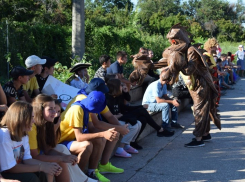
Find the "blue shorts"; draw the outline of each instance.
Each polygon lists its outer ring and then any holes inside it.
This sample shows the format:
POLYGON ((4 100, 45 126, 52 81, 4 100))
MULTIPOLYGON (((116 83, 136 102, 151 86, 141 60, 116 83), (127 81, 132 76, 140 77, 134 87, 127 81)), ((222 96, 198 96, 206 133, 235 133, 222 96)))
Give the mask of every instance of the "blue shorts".
POLYGON ((61 143, 59 143, 65 145, 70 151, 71 144, 75 141, 64 141, 61 143))

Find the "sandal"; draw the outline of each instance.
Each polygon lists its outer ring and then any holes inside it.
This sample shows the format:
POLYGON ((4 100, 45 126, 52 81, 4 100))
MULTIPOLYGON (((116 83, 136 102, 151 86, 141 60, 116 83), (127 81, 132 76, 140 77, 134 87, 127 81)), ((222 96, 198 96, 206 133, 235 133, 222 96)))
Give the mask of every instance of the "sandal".
POLYGON ((120 153, 115 153, 115 156, 120 157, 127 158, 131 158, 132 156, 132 155, 128 153, 124 150, 119 154, 120 153))
POLYGON ((133 154, 138 154, 139 153, 138 150, 137 150, 131 146, 127 149, 123 149, 127 152, 133 154))

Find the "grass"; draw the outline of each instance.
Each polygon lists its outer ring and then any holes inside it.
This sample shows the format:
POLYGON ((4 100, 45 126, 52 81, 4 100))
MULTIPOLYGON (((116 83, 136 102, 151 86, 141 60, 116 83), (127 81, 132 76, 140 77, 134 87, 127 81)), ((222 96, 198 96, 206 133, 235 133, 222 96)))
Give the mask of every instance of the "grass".
POLYGON ((240 45, 244 45, 244 42, 223 42, 219 44, 221 45, 220 46, 222 50, 222 53, 232 52, 233 55, 238 49, 239 44, 240 45))

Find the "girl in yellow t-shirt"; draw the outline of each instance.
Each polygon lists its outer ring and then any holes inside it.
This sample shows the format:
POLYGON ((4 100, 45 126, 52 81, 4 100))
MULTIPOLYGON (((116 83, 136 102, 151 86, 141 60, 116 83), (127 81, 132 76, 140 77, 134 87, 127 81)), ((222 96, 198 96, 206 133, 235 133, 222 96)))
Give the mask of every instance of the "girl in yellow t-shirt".
POLYGON ((30 154, 30 150, 27 133, 30 131, 34 122, 33 117, 33 110, 32 106, 28 103, 21 101, 17 101, 12 104, 6 113, 1 122, 0 133, 0 171, 2 174, 3 178, 10 179, 14 179, 22 181, 31 182, 46 181, 45 172, 51 178, 55 175, 59 175, 62 170, 58 164, 54 163, 43 162, 32 158, 30 154), (36 175, 34 173, 36 172, 40 173, 36 175))
POLYGON ((68 169, 67 164, 68 163, 75 165, 77 161, 77 157, 73 155, 67 155, 57 151, 54 148, 56 147, 57 141, 54 128, 54 123, 53 123, 56 113, 55 106, 55 102, 53 98, 49 96, 43 94, 39 94, 33 101, 32 105, 34 113, 34 120, 35 122, 32 128, 32 130, 28 133, 29 137, 29 141, 31 152, 32 157, 39 160, 49 162, 54 162, 58 164, 62 167, 62 171, 60 175, 55 177, 56 182, 66 182, 70 181, 70 177, 68 169))

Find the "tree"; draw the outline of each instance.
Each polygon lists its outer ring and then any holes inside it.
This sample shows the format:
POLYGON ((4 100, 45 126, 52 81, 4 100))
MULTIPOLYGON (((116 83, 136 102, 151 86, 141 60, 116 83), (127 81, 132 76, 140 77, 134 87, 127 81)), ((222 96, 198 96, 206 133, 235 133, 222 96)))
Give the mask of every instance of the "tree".
POLYGON ((211 37, 215 36, 214 35, 214 33, 217 27, 214 21, 212 20, 208 21, 210 22, 205 22, 204 25, 205 29, 210 32, 211 37))
POLYGON ((72 11, 72 50, 72 55, 73 57, 78 56, 81 60, 83 56, 85 51, 85 35, 84 10, 84 0, 73 0, 72 11))
POLYGON ((223 18, 226 20, 233 20, 237 18, 236 15, 235 7, 233 4, 229 4, 229 2, 221 0, 190 0, 188 1, 183 3, 184 13, 189 16, 193 16, 198 22, 200 22, 203 26, 205 22, 209 22, 211 20, 217 20, 223 18))
POLYGON ((242 41, 243 32, 242 27, 239 23, 232 23, 232 21, 230 20, 221 19, 217 21, 218 32, 217 36, 219 40, 219 41, 223 42, 224 41, 231 41, 229 42, 238 41, 242 41))
POLYGON ((237 17, 237 21, 240 23, 244 23, 245 21, 245 7, 243 3, 243 0, 237 0, 237 2, 235 6, 237 17))
POLYGON ((166 35, 172 26, 178 23, 180 23, 184 26, 188 26, 189 28, 189 23, 186 16, 185 15, 181 15, 180 13, 176 15, 172 15, 167 17, 164 16, 164 12, 157 12, 159 13, 155 13, 150 17, 149 22, 150 28, 152 31, 152 33, 161 33, 162 35, 166 35))
POLYGON ((5 1, 0 1, 0 20, 4 19, 8 19, 9 21, 28 22, 33 23, 38 22, 50 24, 60 24, 62 25, 71 24, 71 4, 63 0, 44 0, 46 1, 40 0, 31 1, 29 0, 15 0, 9 1, 3 0, 5 1))
POLYGON ((158 13, 161 15, 159 16, 167 17, 172 15, 176 15, 181 12, 180 4, 180 0, 139 0, 137 5, 138 10, 137 15, 136 15, 142 25, 146 30, 146 31, 150 31, 149 25, 149 21, 150 17, 152 17, 153 14, 158 13))
POLYGON ((125 9, 127 6, 127 9, 132 11, 133 9, 133 3, 129 0, 94 0, 94 3, 93 4, 97 6, 101 6, 107 11, 105 12, 109 12, 115 7, 117 7, 119 9, 125 9))

